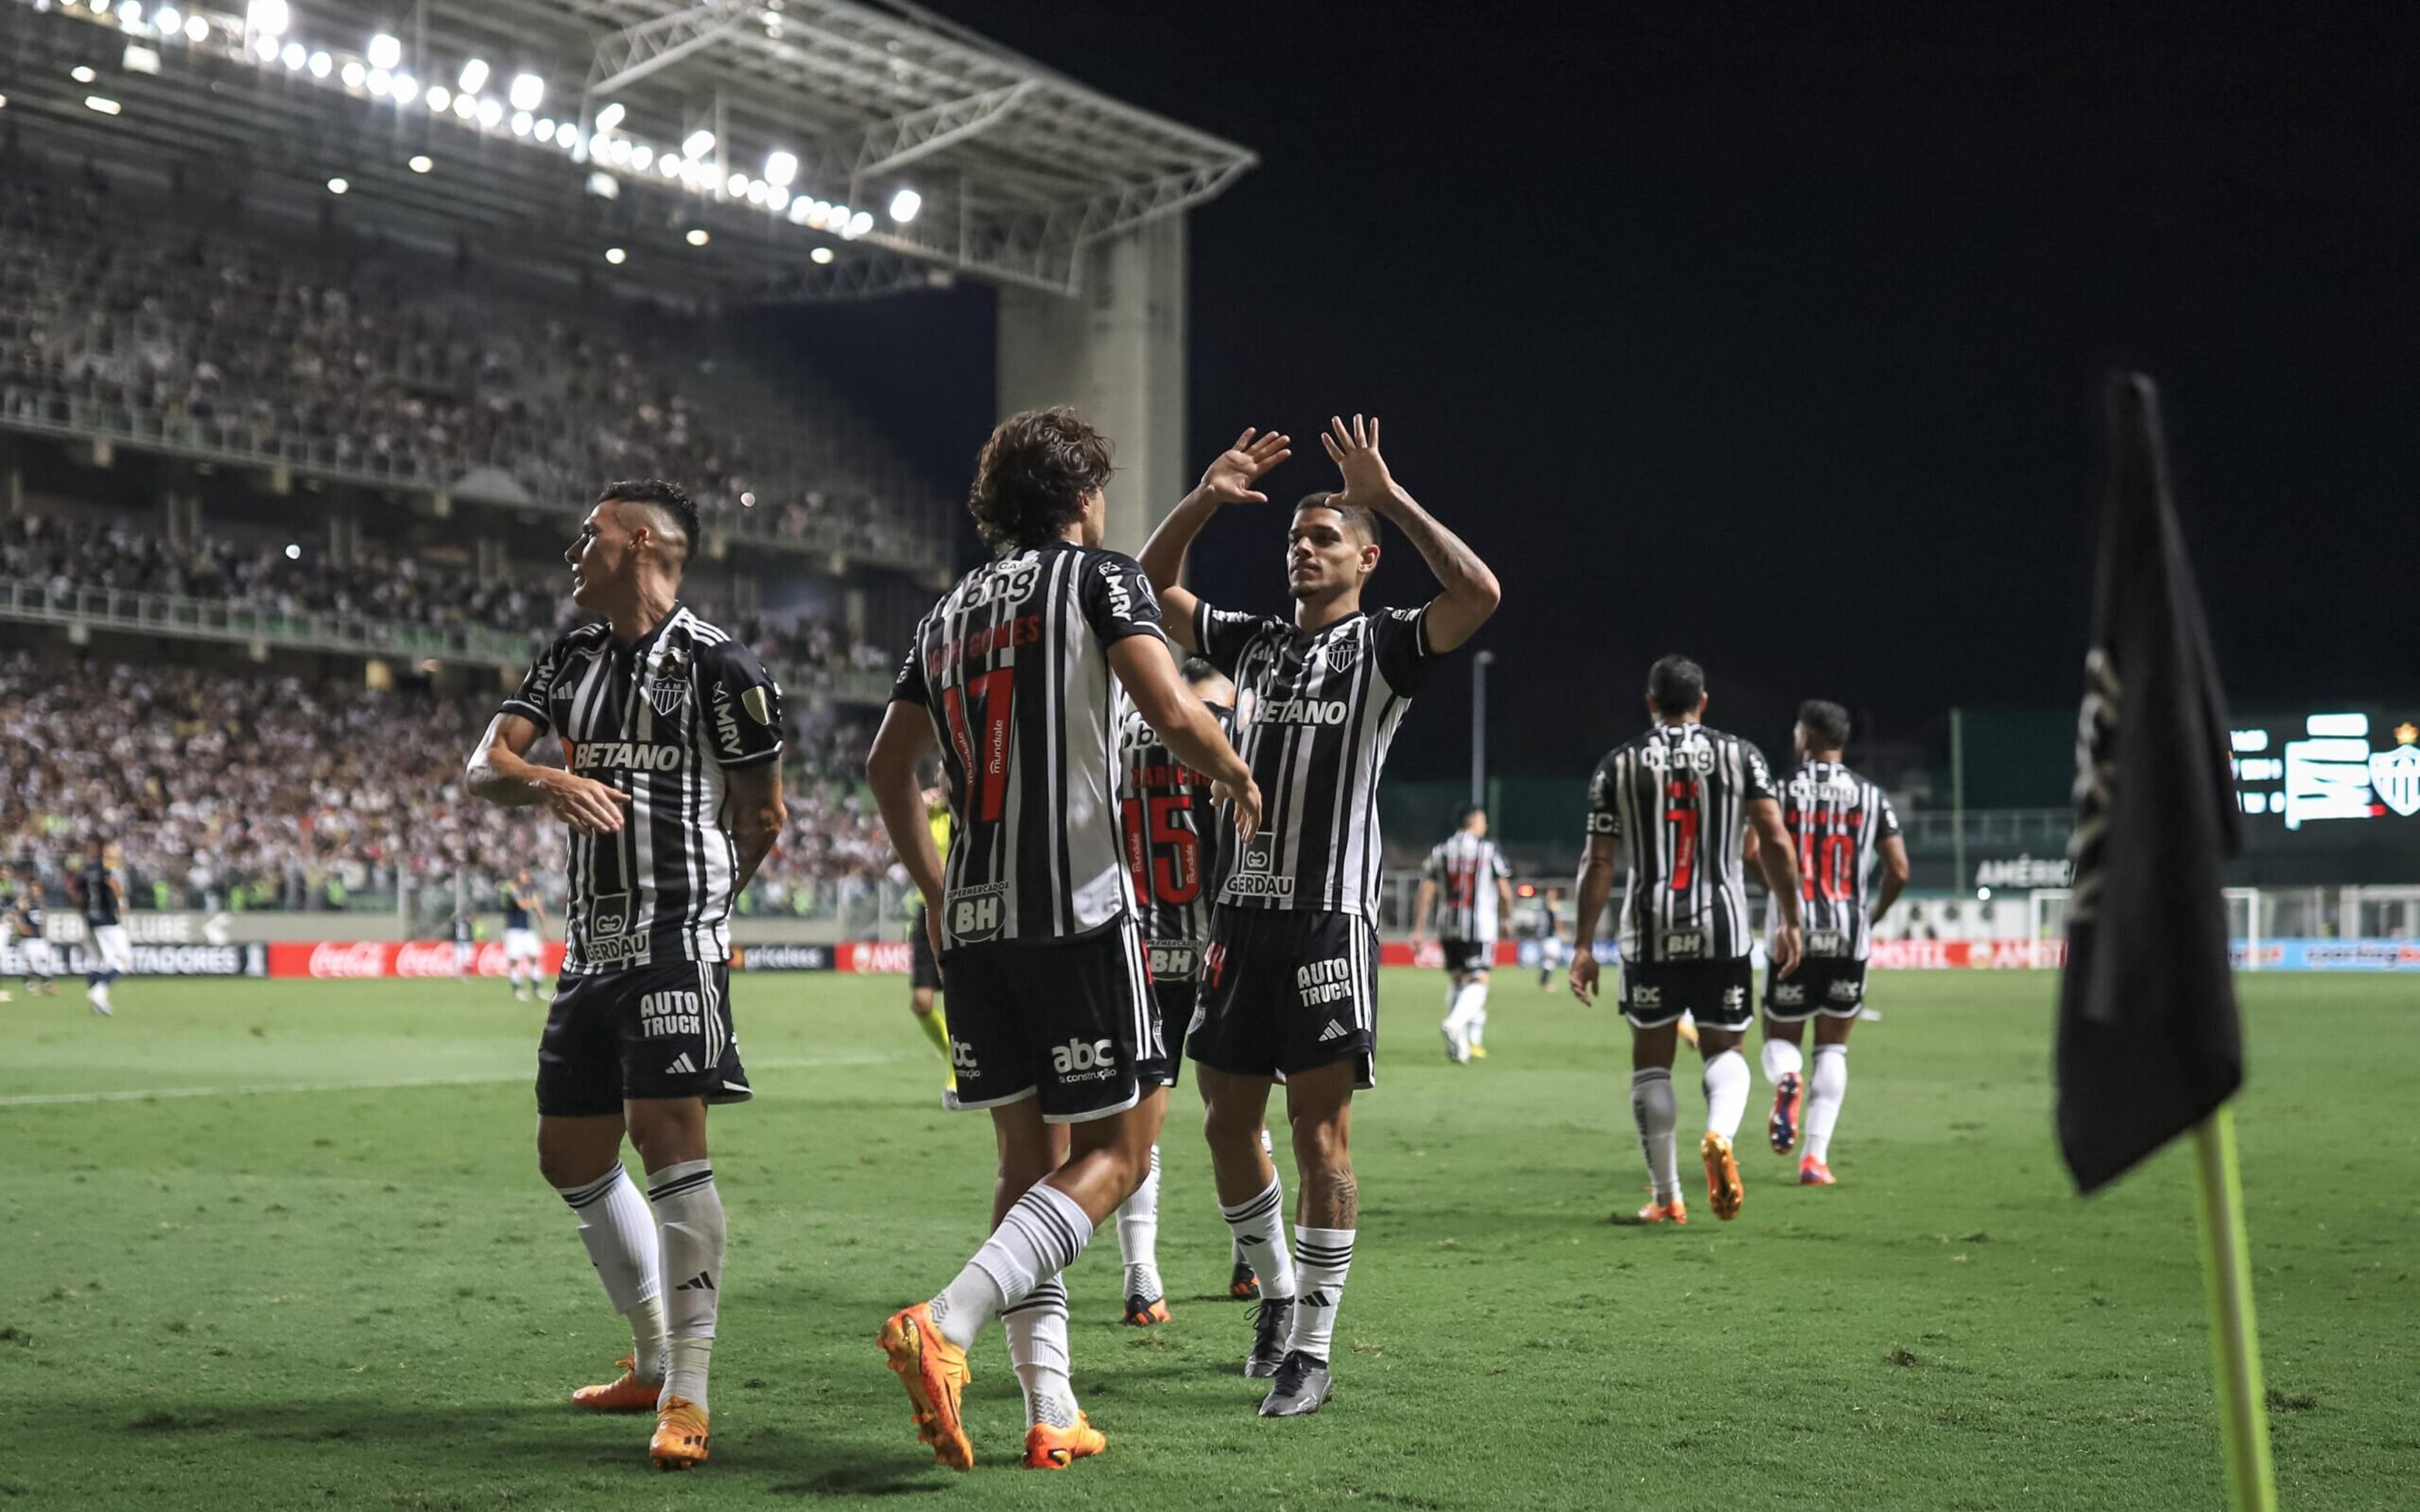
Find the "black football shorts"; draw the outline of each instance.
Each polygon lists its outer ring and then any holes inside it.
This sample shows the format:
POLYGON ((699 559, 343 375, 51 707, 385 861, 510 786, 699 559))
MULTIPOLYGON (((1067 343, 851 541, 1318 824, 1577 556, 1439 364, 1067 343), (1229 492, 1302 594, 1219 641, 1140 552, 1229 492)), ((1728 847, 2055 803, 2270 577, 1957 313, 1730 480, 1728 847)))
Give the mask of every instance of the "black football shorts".
POLYGON ((536 1096, 540 1114, 552 1117, 607 1116, 622 1113, 624 1100, 701 1098, 709 1103, 738 1103, 752 1096, 733 1029, 726 963, 675 962, 606 972, 560 976, 539 1049, 536 1096))
POLYGON ((942 964, 949 982, 948 1026, 960 1109, 986 1109, 1037 1096, 1045 1121, 1068 1124, 1106 1117, 1135 1106, 1144 1091, 1171 1078, 1136 923, 1128 917, 1085 934, 1044 941, 1016 940, 963 946, 948 953, 942 964))
POLYGON ((1210 941, 1203 954, 1200 996, 1187 1041, 1187 1054, 1208 1068, 1239 1075, 1283 1077, 1345 1060, 1355 1062, 1357 1087, 1374 1086, 1376 933, 1362 918, 1339 912, 1248 908, 1221 904, 1214 912, 1210 941))
POLYGON ((1623 963, 1621 969, 1621 1011, 1626 1019, 1638 1027, 1656 1027, 1675 1022, 1687 1012, 1699 1026, 1730 1031, 1745 1030, 1754 1018, 1752 964, 1746 956, 1734 959, 1673 963, 1623 963))
POLYGON ((1780 1022, 1802 1022, 1814 1015, 1854 1017, 1863 1008, 1867 962, 1849 958, 1805 956, 1789 978, 1777 977, 1769 964, 1764 1002, 1767 1016, 1780 1022))
POLYGON ((909 917, 908 938, 911 948, 911 989, 919 991, 941 991, 943 986, 939 965, 932 946, 924 905, 920 904, 912 909, 909 917))
POLYGON ((1448 938, 1440 941, 1444 968, 1449 974, 1457 978, 1491 969, 1493 951, 1493 941, 1460 940, 1448 938))

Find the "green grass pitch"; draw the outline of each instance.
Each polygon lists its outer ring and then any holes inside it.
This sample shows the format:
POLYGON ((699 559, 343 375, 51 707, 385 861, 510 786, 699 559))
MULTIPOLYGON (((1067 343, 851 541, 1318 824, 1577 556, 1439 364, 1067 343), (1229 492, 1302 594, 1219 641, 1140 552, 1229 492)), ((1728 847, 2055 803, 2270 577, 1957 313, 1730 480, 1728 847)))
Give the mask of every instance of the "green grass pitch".
MULTIPOLYGON (((1339 1329, 1338 1396, 1316 1419, 1262 1423, 1241 1369, 1249 1309, 1216 1299, 1228 1263, 1186 1086, 1168 1132, 1162 1249, 1176 1320, 1148 1334, 1119 1328, 1114 1232, 1105 1231, 1074 1273, 1076 1381, 1110 1449, 1061 1475, 1017 1470, 1018 1396, 997 1332, 978 1349, 968 1412, 983 1465, 963 1478, 930 1465, 872 1340, 886 1311, 936 1290, 983 1237, 992 1147, 985 1119, 939 1110, 939 1067, 906 1019, 904 982, 824 977, 741 977, 734 996, 759 1100, 715 1117, 716 1161, 734 1233, 715 1371, 713 1463, 677 1479, 646 1468, 644 1420, 584 1417, 565 1394, 608 1370, 624 1344, 560 1203, 534 1173, 528 1074, 541 1014, 490 983, 121 983, 115 1021, 90 1018, 75 993, 0 1008, 0 1508, 614 1507, 839 1504, 909 1494, 968 1507, 2184 1508, 2223 1504, 2186 1150, 2174 1149, 2101 1200, 2072 1198, 2049 1135, 2049 976, 1906 973, 1876 980, 1885 1022, 1860 1026, 1831 1190, 1797 1189, 1761 1142, 1762 1082, 1741 1142, 1749 1196, 1739 1222, 1649 1230, 1606 1222, 1642 1200, 1620 1021, 1500 975, 1484 1065, 1442 1064, 1434 975, 1388 974, 1382 1086, 1357 1109, 1361 1237, 1339 1329)), ((2286 1505, 2335 1509, 2420 1505, 2418 1127, 2391 1112, 2418 1070, 2406 980, 2273 976, 2244 980, 2254 1074, 2239 1114, 2278 1470, 2286 1505)), ((1683 1072, 1683 1134, 1703 1106, 1683 1072)))

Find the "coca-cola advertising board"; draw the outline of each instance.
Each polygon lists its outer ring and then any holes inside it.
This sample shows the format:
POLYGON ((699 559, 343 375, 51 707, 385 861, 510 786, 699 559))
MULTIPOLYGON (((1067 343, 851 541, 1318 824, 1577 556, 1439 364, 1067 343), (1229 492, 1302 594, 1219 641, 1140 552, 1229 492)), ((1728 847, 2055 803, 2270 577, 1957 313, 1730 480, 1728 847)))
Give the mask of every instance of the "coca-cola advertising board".
MULTIPOLYGON (((446 941, 326 941, 273 943, 268 947, 268 975, 276 978, 353 979, 505 977, 508 973, 504 948, 500 941, 484 941, 471 947, 467 968, 459 961, 456 944, 446 941)), ((538 965, 546 976, 560 972, 564 952, 560 942, 542 942, 538 965)))

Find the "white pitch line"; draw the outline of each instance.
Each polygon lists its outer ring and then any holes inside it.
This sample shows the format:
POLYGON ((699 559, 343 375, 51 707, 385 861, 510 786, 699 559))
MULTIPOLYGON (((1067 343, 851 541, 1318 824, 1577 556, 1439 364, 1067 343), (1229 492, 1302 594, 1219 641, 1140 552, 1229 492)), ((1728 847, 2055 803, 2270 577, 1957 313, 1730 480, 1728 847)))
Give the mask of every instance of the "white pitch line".
MULTIPOLYGON (((0 1108, 27 1106, 144 1101, 164 1099, 420 1088, 504 1084, 534 1080, 534 1071, 505 1073, 482 1073, 459 1076, 356 1080, 219 1087, 180 1087, 142 1089, 0 1095, 0 1108)), ((876 1055, 824 1057, 757 1061, 749 1066, 752 1072, 876 1065, 917 1058, 911 1052, 876 1055)))

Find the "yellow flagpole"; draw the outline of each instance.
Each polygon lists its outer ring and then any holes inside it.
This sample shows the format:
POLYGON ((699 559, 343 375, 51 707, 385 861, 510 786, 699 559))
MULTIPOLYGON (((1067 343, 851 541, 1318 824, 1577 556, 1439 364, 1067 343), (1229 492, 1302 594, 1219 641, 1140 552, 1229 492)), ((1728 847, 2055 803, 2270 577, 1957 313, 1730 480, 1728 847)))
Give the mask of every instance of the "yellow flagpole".
POLYGON ((2217 1396, 2230 1505, 2234 1512, 2273 1512, 2277 1504, 2261 1373, 2239 1165, 2230 1106, 2223 1105, 2195 1128, 2197 1211, 2217 1396))

